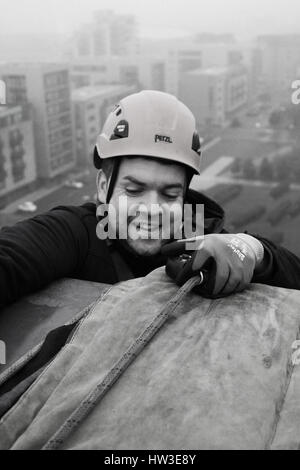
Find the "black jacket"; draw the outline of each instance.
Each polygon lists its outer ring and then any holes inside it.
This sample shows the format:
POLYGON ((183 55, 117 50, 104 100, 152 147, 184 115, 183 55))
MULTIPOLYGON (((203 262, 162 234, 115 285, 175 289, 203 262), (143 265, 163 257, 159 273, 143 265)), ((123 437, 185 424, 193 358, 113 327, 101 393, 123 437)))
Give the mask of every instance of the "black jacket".
MULTIPOLYGON (((165 259, 160 256, 149 258, 134 256, 126 251, 117 242, 110 244, 96 237, 96 226, 98 222, 96 216, 96 204, 88 203, 81 206, 59 206, 46 213, 18 223, 11 227, 4 227, 0 232, 0 307, 4 306, 15 301, 25 295, 44 287, 51 282, 62 277, 69 277, 111 284, 134 277, 144 276, 154 269, 165 264, 165 259)), ((300 262, 299 258, 287 250, 257 235, 253 235, 263 242, 268 263, 264 272, 253 278, 253 282, 257 282, 287 288, 300 289, 300 262)), ((205 233, 225 233, 224 224, 224 210, 212 200, 201 194, 190 190, 186 202, 204 204, 205 210, 205 233)))

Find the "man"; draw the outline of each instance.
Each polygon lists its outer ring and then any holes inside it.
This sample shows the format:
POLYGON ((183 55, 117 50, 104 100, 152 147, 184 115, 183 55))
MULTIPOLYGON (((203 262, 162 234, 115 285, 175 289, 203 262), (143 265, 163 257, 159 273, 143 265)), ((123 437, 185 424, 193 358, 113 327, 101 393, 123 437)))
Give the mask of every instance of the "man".
POLYGON ((61 277, 69 277, 111 284, 147 274, 157 267, 167 265, 167 271, 179 285, 202 269, 207 273, 206 282, 203 286, 203 294, 213 297, 225 296, 243 290, 252 282, 256 282, 296 289, 300 289, 300 260, 286 249, 277 246, 262 237, 245 234, 228 234, 223 227, 224 212, 217 204, 203 195, 188 189, 193 174, 200 174, 200 142, 195 127, 195 120, 190 110, 173 96, 158 91, 143 91, 124 98, 109 115, 95 147, 94 160, 97 171, 98 210, 95 204, 89 203, 79 207, 59 206, 46 213, 1 230, 0 239, 0 302, 3 306, 15 301, 22 296, 36 290, 61 277), (187 222, 181 215, 185 205, 192 207, 195 215, 198 205, 204 205, 204 238, 193 252, 177 238, 185 237, 183 228, 187 222), (168 214, 170 225, 169 236, 165 236, 163 214, 168 214), (176 258, 188 249, 187 257, 176 258))

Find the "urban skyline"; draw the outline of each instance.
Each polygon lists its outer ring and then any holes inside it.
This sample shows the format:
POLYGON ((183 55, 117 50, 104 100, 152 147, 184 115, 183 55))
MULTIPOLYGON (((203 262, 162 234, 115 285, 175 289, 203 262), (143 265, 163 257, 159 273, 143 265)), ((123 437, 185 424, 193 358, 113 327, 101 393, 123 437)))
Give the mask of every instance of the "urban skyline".
POLYGON ((212 0, 208 2, 199 2, 199 0, 188 0, 188 3, 181 0, 148 1, 127 0, 123 2, 119 0, 79 0, 74 1, 45 0, 41 3, 37 0, 0 0, 0 10, 6 13, 0 17, 0 30, 2 34, 31 33, 49 33, 70 34, 85 22, 89 22, 95 10, 110 9, 121 14, 134 14, 137 20, 141 36, 154 37, 174 37, 199 32, 226 33, 231 32, 241 39, 249 39, 260 34, 273 34, 296 33, 299 29, 298 19, 300 14, 300 4, 295 0, 277 0, 276 3, 270 0, 226 0, 212 0))

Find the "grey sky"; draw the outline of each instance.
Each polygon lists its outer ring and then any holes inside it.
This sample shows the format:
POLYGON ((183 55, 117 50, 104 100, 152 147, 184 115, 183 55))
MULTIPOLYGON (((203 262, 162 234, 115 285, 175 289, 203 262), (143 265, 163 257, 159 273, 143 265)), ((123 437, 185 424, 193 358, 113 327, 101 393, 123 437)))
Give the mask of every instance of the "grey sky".
POLYGON ((70 32, 83 22, 89 21, 95 9, 109 8, 122 13, 134 13, 138 20, 141 34, 147 36, 151 35, 164 36, 180 34, 187 32, 233 32, 242 38, 261 33, 273 33, 300 32, 299 20, 300 16, 300 0, 294 0, 142 0, 0 0, 0 33, 36 32, 70 32))

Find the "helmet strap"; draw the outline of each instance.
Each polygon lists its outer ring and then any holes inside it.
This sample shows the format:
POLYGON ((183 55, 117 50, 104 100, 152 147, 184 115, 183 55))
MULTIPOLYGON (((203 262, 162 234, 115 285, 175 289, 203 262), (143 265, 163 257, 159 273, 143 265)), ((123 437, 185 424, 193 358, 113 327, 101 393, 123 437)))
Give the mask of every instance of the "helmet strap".
POLYGON ((106 199, 106 203, 108 204, 111 198, 115 184, 117 179, 120 163, 121 158, 114 158, 112 171, 111 176, 108 182, 108 187, 106 199))

